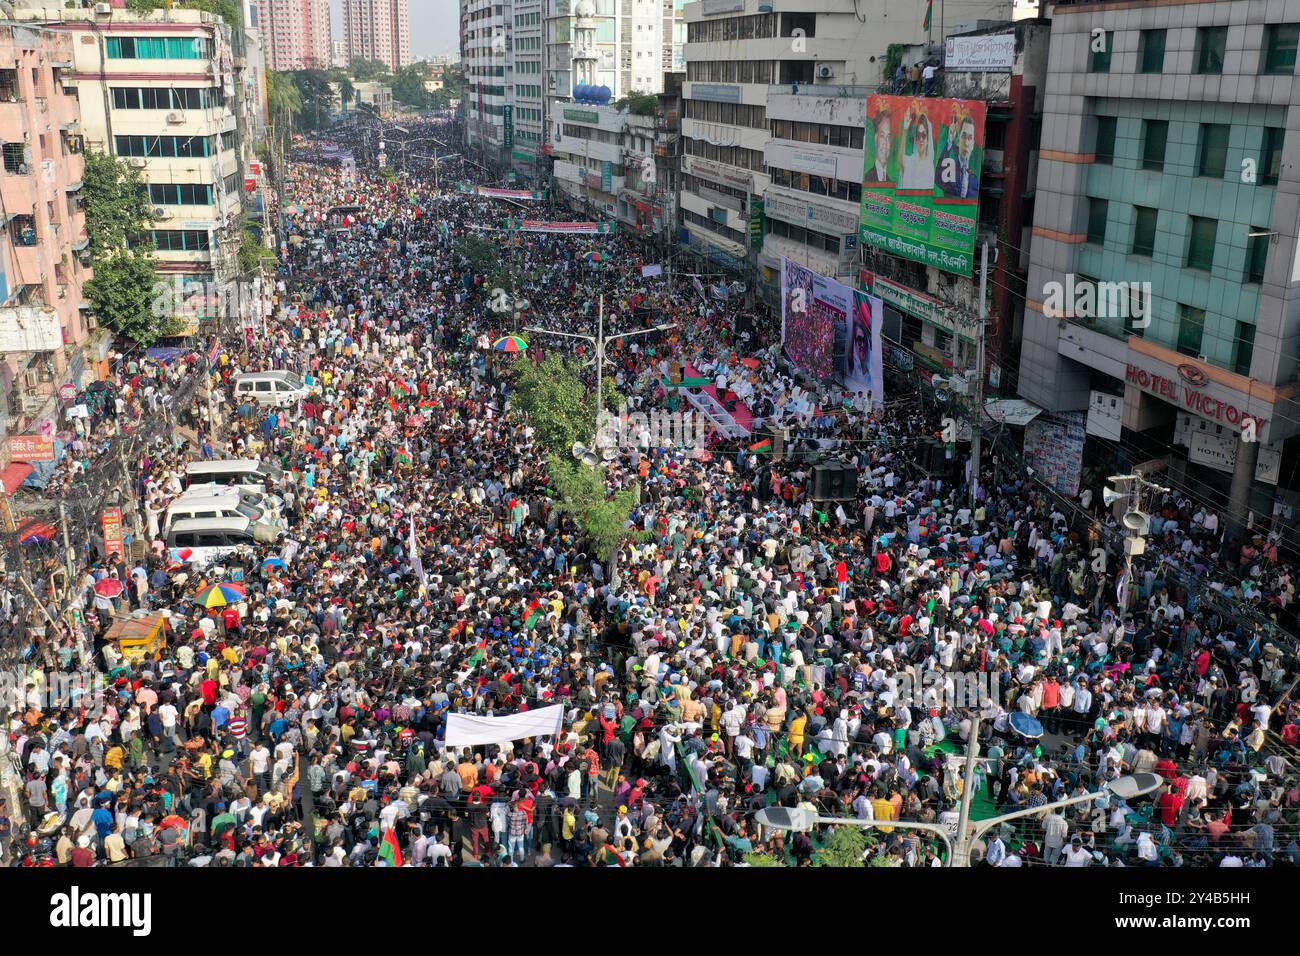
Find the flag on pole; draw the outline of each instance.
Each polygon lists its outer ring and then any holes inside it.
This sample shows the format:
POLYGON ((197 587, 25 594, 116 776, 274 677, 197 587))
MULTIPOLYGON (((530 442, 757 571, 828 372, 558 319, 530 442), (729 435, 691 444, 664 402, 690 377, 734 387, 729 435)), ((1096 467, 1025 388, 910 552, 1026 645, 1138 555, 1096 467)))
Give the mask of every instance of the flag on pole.
POLYGON ((472 668, 478 665, 486 657, 487 639, 485 636, 476 646, 475 653, 468 659, 468 666, 472 668))
POLYGON ((385 831, 378 850, 379 859, 386 861, 389 866, 400 867, 404 864, 400 844, 391 826, 385 831))
POLYGON ((394 414, 400 414, 401 410, 400 404, 390 395, 387 399, 387 403, 394 414))
POLYGON ((404 447, 399 449, 395 456, 395 463, 400 466, 402 465, 409 466, 413 464, 413 457, 408 448, 404 447))
POLYGON ((544 615, 539 601, 533 600, 529 605, 528 610, 528 614, 524 622, 526 629, 533 630, 544 615))
POLYGON ((932 18, 933 0, 927 0, 927 7, 922 27, 923 30, 929 31, 931 28, 932 18))
POLYGON ((754 454, 772 453, 772 443, 771 439, 762 439, 749 446, 748 450, 754 454))
POLYGON ((427 577, 420 554, 415 532, 414 516, 409 517, 409 534, 408 547, 412 567, 420 583, 420 595, 427 593, 427 577))
POLYGON ((404 399, 411 395, 411 390, 404 381, 396 380, 391 383, 390 390, 396 397, 404 399))

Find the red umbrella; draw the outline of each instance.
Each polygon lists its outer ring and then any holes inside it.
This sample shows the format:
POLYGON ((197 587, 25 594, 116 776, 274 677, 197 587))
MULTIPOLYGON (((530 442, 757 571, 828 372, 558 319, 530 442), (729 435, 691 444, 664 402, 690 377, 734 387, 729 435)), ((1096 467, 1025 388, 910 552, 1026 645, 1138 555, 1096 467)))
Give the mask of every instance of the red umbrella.
POLYGON ((121 595, 123 591, 123 586, 120 580, 114 577, 106 577, 98 581, 94 586, 95 593, 101 597, 108 599, 114 599, 121 595))

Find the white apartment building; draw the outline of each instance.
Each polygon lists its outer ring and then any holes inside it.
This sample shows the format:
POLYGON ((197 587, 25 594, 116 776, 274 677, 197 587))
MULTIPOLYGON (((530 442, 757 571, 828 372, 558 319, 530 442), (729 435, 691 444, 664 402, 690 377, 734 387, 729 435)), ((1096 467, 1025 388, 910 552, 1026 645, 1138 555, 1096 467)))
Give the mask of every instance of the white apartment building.
POLYGON ((508 149, 512 166, 527 181, 531 181, 538 175, 541 145, 544 141, 544 76, 543 72, 544 0, 515 0, 512 7, 507 45, 511 55, 508 90, 511 124, 509 143, 503 141, 503 147, 508 149))
MULTIPOLYGON (((712 263, 737 273, 746 272, 750 250, 764 249, 769 263, 773 255, 788 254, 827 274, 845 274, 855 257, 857 208, 852 184, 860 186, 863 164, 861 143, 866 96, 880 89, 889 45, 943 39, 938 5, 932 32, 922 30, 923 4, 914 11, 844 0, 702 0, 684 5, 687 36, 682 123, 682 225, 687 244, 712 263), (752 200, 765 197, 775 181, 776 215, 767 217, 752 200), (822 214, 809 217, 804 199, 814 191, 822 214), (805 205, 800 226, 791 231, 792 203, 805 205), (825 190, 809 186, 810 176, 827 180, 825 190)), ((1011 0, 946 0, 942 12, 948 30, 986 18, 1009 18, 1011 0)))
POLYGON ((236 109, 239 102, 230 28, 208 12, 184 9, 160 9, 143 16, 114 7, 108 15, 92 9, 69 9, 59 7, 21 9, 14 14, 21 19, 58 21, 57 29, 73 34, 73 65, 64 80, 77 91, 85 146, 119 156, 143 173, 157 219, 151 237, 160 272, 226 282, 236 277, 243 183, 236 109))
POLYGON ((465 78, 464 103, 467 145, 475 161, 488 165, 509 166, 510 150, 506 148, 506 121, 513 108, 507 97, 507 74, 512 62, 509 31, 511 4, 492 0, 461 0, 461 47, 465 78))

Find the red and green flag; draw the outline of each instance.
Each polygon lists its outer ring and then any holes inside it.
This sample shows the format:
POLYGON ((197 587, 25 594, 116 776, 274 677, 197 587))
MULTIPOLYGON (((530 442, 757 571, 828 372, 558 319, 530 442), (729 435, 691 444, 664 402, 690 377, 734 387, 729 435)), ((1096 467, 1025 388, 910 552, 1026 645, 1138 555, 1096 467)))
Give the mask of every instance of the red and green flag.
POLYGON ((933 5, 933 0, 928 0, 926 11, 922 26, 922 29, 928 31, 931 29, 933 5))
POLYGON ((476 646, 474 654, 469 659, 467 664, 471 667, 476 666, 486 658, 487 639, 485 636, 476 646))
POLYGON ((395 380, 390 384, 390 392, 399 398, 406 398, 412 393, 404 382, 395 380))
POLYGON ((400 867, 404 864, 400 844, 392 828, 388 828, 384 833, 378 851, 379 859, 386 861, 389 866, 400 867))
POLYGON ((390 395, 387 399, 387 403, 394 414, 401 414, 401 406, 394 397, 390 395))
POLYGON ((773 448, 772 440, 768 438, 756 442, 750 445, 748 449, 751 452, 757 454, 771 453, 773 448))
POLYGON ((529 604, 528 613, 524 622, 526 629, 530 630, 535 628, 544 615, 540 602, 534 600, 529 604))
POLYGON ((407 466, 413 465, 413 457, 408 448, 404 447, 396 452, 395 460, 396 464, 407 466))

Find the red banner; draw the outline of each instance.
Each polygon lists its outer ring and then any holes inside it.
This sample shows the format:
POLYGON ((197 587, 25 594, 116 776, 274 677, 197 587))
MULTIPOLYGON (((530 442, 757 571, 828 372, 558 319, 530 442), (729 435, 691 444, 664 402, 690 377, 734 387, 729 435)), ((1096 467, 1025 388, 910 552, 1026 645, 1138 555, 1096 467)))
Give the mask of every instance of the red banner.
POLYGON ((123 520, 121 507, 113 506, 104 509, 101 516, 101 523, 104 539, 106 556, 116 553, 125 557, 124 547, 123 520))
POLYGON ((55 460, 54 442, 52 438, 47 438, 37 435, 15 435, 8 439, 11 460, 23 462, 49 462, 55 460))

